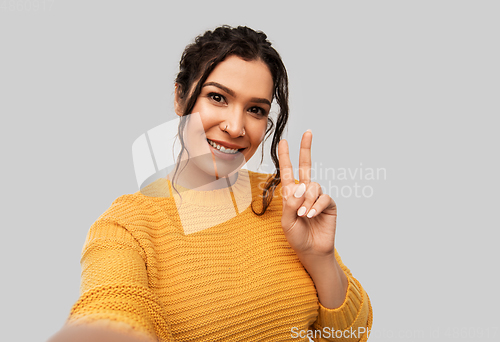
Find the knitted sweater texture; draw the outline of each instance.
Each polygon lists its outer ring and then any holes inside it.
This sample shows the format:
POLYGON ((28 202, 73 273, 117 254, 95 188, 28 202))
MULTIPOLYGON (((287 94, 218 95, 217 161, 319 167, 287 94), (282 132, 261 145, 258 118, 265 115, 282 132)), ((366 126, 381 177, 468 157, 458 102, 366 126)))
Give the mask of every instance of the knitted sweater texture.
POLYGON ((161 178, 139 192, 118 197, 90 228, 83 248, 81 262, 82 269, 80 297, 71 309, 68 324, 109 322, 112 328, 137 332, 159 341, 306 341, 307 329, 316 330, 315 341, 366 341, 368 333, 351 335, 324 337, 326 331, 371 329, 372 311, 368 295, 336 253, 337 260, 347 276, 349 283, 345 301, 338 309, 328 309, 319 303, 314 283, 285 238, 281 225, 282 204, 281 184, 275 189, 275 196, 264 215, 258 216, 251 211, 251 201, 257 213, 262 209, 261 193, 269 175, 240 169, 236 182, 230 187, 208 191, 193 191, 174 184, 180 195, 173 188, 170 180, 161 178), (317 330, 323 331, 321 338, 317 330))

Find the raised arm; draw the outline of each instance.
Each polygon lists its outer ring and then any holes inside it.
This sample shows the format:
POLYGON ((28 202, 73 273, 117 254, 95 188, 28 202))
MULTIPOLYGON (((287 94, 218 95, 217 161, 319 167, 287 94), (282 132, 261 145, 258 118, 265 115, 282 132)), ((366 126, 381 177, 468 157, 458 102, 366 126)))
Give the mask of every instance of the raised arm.
POLYGON ((335 248, 335 242, 337 215, 337 207, 335 202, 328 194, 324 194, 320 185, 315 182, 311 182, 311 154, 312 134, 309 130, 303 134, 300 147, 299 166, 299 181, 294 179, 293 169, 289 156, 287 140, 281 140, 278 146, 279 162, 282 180, 283 202, 283 210, 281 222, 285 237, 296 253, 300 261, 311 277, 316 287, 320 306, 318 319, 314 324, 316 329, 323 330, 315 336, 321 336, 315 341, 366 341, 368 334, 367 329, 371 324, 371 308, 368 297, 359 283, 352 275, 342 262, 335 248), (364 334, 342 333, 341 339, 331 335, 332 331, 350 329, 359 327, 364 334))
POLYGON ((173 341, 169 326, 161 303, 150 287, 146 264, 147 254, 135 238, 123 227, 116 223, 106 220, 98 220, 90 229, 82 254, 81 264, 82 268, 80 298, 73 306, 65 326, 60 332, 51 338, 50 342, 77 341, 76 337, 82 339, 86 336, 93 341, 128 341, 132 342, 147 341, 173 341))

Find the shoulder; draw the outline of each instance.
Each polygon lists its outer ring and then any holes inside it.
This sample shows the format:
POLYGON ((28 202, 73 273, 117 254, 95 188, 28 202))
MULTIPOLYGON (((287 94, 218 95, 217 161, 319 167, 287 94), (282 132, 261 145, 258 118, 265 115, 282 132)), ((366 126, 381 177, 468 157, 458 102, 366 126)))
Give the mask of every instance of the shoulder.
POLYGON ((258 187, 262 189, 265 187, 262 185, 267 183, 265 182, 271 181, 275 175, 276 174, 263 173, 249 170, 245 170, 248 174, 249 178, 253 185, 254 184, 258 184, 262 186, 258 187))
POLYGON ((171 216, 166 205, 162 205, 161 201, 166 199, 160 199, 150 198, 138 192, 133 194, 125 194, 115 199, 104 213, 98 217, 96 221, 92 224, 89 234, 100 234, 106 231, 110 231, 106 235, 113 234, 117 236, 122 236, 122 234, 129 234, 137 241, 148 244, 152 243, 152 237, 156 235, 156 232, 164 227, 169 223, 171 216))
POLYGON ((154 273, 156 269, 155 263, 156 257, 156 237, 168 218, 162 211, 158 204, 151 200, 143 196, 135 194, 126 194, 115 199, 107 210, 90 226, 82 251, 82 258, 87 254, 95 250, 124 250, 136 252, 146 263, 149 270, 154 273))
POLYGON ((125 194, 115 199, 110 206, 97 220, 110 220, 119 224, 125 225, 136 222, 137 220, 141 220, 159 211, 160 209, 159 205, 152 199, 139 193, 133 194, 125 194))
MULTIPOLYGON (((264 173, 247 170, 249 175, 254 193, 254 201, 255 207, 258 211, 262 210, 263 204, 263 198, 264 192, 268 185, 273 179, 277 174, 264 173)), ((281 212, 282 208, 282 184, 283 183, 279 182, 274 189, 271 194, 272 197, 267 210, 265 211, 274 212, 281 212)), ((295 179, 295 183, 298 184, 298 180, 295 179)))
MULTIPOLYGON (((268 173, 262 173, 254 171, 247 170, 251 181, 254 186, 257 185, 260 190, 263 190, 268 182, 269 182, 277 175, 268 173)), ((275 191, 277 190, 281 191, 282 184, 281 181, 277 184, 275 191)), ((294 178, 294 180, 295 184, 299 184, 299 180, 298 180, 294 178)))

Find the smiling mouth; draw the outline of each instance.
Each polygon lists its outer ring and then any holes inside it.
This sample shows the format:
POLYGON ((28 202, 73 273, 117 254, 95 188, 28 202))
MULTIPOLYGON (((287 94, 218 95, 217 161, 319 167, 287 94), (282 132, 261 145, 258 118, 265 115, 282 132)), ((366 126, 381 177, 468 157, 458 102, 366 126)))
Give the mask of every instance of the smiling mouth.
MULTIPOLYGON (((239 152, 241 152, 246 148, 236 149, 230 149, 226 147, 220 145, 216 143, 211 141, 207 138, 206 139, 207 141, 209 145, 210 145, 214 148, 222 152, 225 152, 221 150, 214 146, 214 145, 218 145, 227 150, 227 149, 235 151, 233 150, 235 150, 239 152)), ((235 153, 237 153, 236 151, 235 153)), ((228 154, 230 154, 229 152, 228 154)))

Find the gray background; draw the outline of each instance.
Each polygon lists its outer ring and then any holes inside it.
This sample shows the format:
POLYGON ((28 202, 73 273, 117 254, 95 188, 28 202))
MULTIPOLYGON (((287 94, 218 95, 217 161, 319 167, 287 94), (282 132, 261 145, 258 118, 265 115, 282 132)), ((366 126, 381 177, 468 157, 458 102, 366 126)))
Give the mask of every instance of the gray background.
POLYGON ((80 254, 88 228, 119 195, 138 191, 131 156, 132 141, 148 130, 173 118, 173 81, 182 49, 197 35, 220 24, 245 25, 264 31, 279 51, 289 72, 291 115, 287 133, 293 164, 297 168, 300 135, 309 127, 313 133, 313 161, 320 168, 346 169, 385 168, 386 179, 315 179, 323 186, 372 187, 372 197, 332 196, 340 207, 336 248, 370 296, 375 316, 371 341, 489 341, 498 327, 498 214, 499 199, 498 126, 500 78, 499 3, 494 1, 455 1, 275 2, 269 1, 188 3, 160 1, 54 1, 3 1, 0 13, 0 89, 2 181, 3 186, 1 267, 2 341, 44 341, 62 326, 79 294, 80 254), (34 10, 36 2, 46 7, 34 10))

